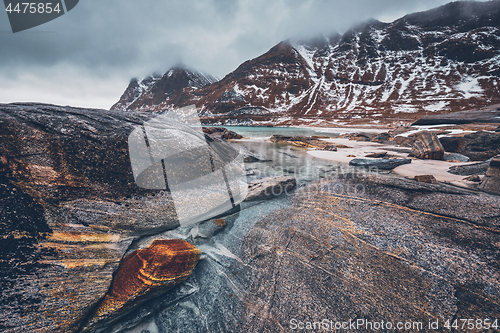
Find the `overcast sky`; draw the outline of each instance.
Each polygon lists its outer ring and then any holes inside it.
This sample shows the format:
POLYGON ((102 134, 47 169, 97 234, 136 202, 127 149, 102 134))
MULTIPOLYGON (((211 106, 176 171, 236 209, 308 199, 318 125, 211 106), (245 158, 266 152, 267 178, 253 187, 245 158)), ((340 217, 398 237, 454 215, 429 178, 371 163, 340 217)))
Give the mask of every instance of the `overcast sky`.
POLYGON ((173 65, 181 62, 188 66, 222 77, 237 67, 242 62, 260 55, 282 40, 319 34, 341 33, 353 25, 373 17, 387 23, 412 12, 426 10, 450 2, 445 0, 219 0, 81 0, 79 4, 70 12, 55 20, 35 28, 14 34, 11 32, 6 12, 0 13, 0 103, 20 101, 32 101, 66 105, 102 108, 107 109, 118 100, 132 77, 143 77, 154 72, 164 73, 173 65))

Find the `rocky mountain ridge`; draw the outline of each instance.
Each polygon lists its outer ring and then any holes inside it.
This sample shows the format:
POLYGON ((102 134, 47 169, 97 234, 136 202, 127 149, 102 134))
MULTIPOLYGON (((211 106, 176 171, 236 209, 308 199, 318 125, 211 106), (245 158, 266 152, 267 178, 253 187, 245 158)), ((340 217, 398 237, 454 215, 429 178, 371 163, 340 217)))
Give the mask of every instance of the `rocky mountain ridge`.
POLYGON ((455 2, 424 12, 407 15, 391 23, 385 23, 373 20, 355 27, 342 35, 336 34, 305 41, 288 40, 280 43, 261 56, 245 62, 221 80, 213 83, 210 79, 198 81, 186 79, 190 75, 199 76, 193 71, 170 70, 160 79, 149 77, 140 82, 132 81, 119 102, 113 106, 113 110, 161 111, 169 108, 195 104, 201 111, 206 123, 225 124, 276 124, 280 125, 301 124, 317 125, 326 123, 335 124, 370 122, 376 124, 391 122, 410 123, 426 115, 465 110, 500 103, 500 1, 485 2, 455 2))

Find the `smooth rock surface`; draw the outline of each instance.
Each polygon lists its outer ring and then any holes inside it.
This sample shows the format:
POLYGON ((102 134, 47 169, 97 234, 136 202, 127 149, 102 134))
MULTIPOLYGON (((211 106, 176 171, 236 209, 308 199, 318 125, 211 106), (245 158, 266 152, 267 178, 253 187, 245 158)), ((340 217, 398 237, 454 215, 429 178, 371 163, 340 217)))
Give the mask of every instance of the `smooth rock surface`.
POLYGON ((282 195, 287 194, 291 194, 293 190, 296 186, 296 178, 289 176, 283 176, 279 177, 270 177, 251 182, 248 185, 248 193, 245 202, 268 199, 282 195))
POLYGON ((206 255, 186 282, 192 291, 176 302, 166 305, 141 326, 162 332, 290 332, 293 319, 303 322, 324 320, 344 321, 354 318, 395 322, 440 320, 459 318, 495 318, 500 312, 500 245, 498 239, 500 228, 500 202, 497 197, 482 193, 476 193, 442 184, 427 184, 405 179, 360 175, 356 177, 336 178, 312 183, 294 194, 291 205, 269 214, 253 225, 248 226, 242 215, 209 242, 197 245, 206 255))
POLYGON ((359 158, 355 158, 348 163, 352 166, 365 167, 375 167, 382 170, 390 170, 402 165, 411 163, 411 159, 381 159, 359 158))
MULTIPOLYGON (((89 313, 105 295, 124 255, 135 240, 143 236, 152 235, 179 227, 179 220, 169 191, 144 189, 136 185, 129 156, 128 137, 137 125, 141 125, 155 115, 141 112, 123 112, 65 107, 41 104, 0 104, 0 219, 2 238, 0 250, 0 330, 4 332, 75 332, 89 313)), ((188 177, 196 166, 196 154, 188 154, 183 175, 188 177)), ((220 163, 217 154, 213 154, 214 162, 220 163)))

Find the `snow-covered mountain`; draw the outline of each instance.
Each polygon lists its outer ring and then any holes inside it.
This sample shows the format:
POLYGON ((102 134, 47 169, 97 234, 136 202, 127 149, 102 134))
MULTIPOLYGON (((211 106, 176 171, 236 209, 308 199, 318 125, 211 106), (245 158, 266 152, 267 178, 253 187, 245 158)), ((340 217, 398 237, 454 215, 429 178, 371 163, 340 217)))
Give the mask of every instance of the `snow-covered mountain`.
POLYGON ((166 102, 172 104, 179 105, 192 98, 191 93, 195 90, 200 89, 218 81, 216 77, 179 65, 174 67, 162 76, 157 74, 149 76, 141 80, 136 78, 132 79, 124 93, 118 102, 111 107, 111 110, 145 110, 166 102))
POLYGON ((207 123, 244 123, 303 124, 368 122, 379 123, 390 121, 412 122, 426 114, 456 111, 500 103, 500 1, 485 2, 454 2, 429 11, 407 15, 391 23, 384 23, 373 20, 358 26, 343 34, 303 41, 283 41, 261 56, 244 63, 221 80, 205 85, 189 85, 184 77, 175 85, 171 78, 169 85, 161 83, 167 80, 170 71, 159 80, 151 78, 146 82, 136 83, 132 82, 119 103, 121 109, 137 109, 159 111, 167 108, 195 104, 200 108, 207 123), (168 90, 173 86, 177 87, 175 93, 168 90), (130 104, 131 96, 138 96, 130 104))

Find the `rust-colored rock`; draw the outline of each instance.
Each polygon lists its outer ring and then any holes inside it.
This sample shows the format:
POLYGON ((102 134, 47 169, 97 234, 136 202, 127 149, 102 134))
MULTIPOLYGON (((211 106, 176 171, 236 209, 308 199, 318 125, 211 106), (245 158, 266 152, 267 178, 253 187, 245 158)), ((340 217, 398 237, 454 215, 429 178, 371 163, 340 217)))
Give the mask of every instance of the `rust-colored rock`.
POLYGON ((414 178, 416 181, 421 182, 433 184, 436 184, 437 182, 436 178, 432 175, 416 175, 414 178))
POLYGON ((415 140, 412 146, 412 150, 411 155, 421 159, 443 160, 445 151, 436 134, 429 132, 419 132, 415 137, 415 140))
POLYGON ((99 304, 82 331, 89 331, 98 324, 104 325, 128 313, 145 300, 152 298, 176 285, 186 279, 193 271, 200 257, 200 251, 193 245, 183 240, 177 239, 165 240, 161 239, 153 242, 148 248, 137 250, 125 257, 121 263, 109 291, 99 304))

